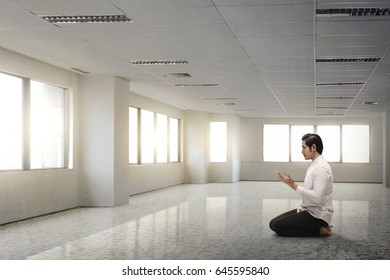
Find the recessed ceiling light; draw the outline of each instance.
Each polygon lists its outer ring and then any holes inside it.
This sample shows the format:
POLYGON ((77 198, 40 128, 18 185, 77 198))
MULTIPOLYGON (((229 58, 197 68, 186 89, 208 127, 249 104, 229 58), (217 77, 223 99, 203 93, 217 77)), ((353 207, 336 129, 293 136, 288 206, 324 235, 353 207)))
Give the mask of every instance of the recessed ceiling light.
POLYGON ((377 62, 381 60, 381 58, 379 57, 352 57, 350 58, 318 58, 317 57, 316 62, 323 63, 351 63, 370 62, 377 62))
POLYGON ((132 20, 125 15, 77 15, 75 16, 39 16, 43 19, 53 24, 64 24, 85 23, 108 23, 127 22, 131 22, 132 20))
POLYGON ((316 11, 316 15, 322 17, 343 16, 389 16, 390 14, 390 8, 334 8, 332 9, 317 9, 316 11))
POLYGON ((136 65, 170 65, 183 64, 187 64, 188 62, 189 61, 181 60, 146 60, 142 61, 130 61, 131 64, 136 65))

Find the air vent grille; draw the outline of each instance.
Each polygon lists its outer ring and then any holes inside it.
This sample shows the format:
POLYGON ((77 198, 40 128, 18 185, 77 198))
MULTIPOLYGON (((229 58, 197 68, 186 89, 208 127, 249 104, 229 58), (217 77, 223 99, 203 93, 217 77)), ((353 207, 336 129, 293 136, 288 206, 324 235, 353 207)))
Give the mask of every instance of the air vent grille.
POLYGON ((341 86, 358 85, 363 85, 366 83, 364 82, 337 82, 329 83, 323 82, 325 83, 318 83, 315 85, 320 86, 341 86))
POLYGON ((361 104, 363 105, 378 105, 379 103, 375 101, 366 101, 361 104))
POLYGON ((147 60, 143 61, 130 61, 131 64, 136 65, 170 65, 183 64, 187 64, 188 62, 189 61, 181 60, 147 60))
POLYGON ((192 77, 190 74, 186 73, 171 73, 170 75, 177 78, 187 78, 192 77))
POLYGON ((175 84, 175 87, 210 87, 219 86, 219 84, 211 83, 205 83, 203 84, 175 84))
POLYGON ((234 100, 238 100, 238 98, 234 97, 212 97, 210 98, 203 98, 203 100, 208 101, 225 101, 234 100))
POLYGON ((348 107, 342 106, 318 106, 315 108, 320 109, 331 109, 344 110, 348 109, 348 107))
POLYGON ((390 8, 336 8, 332 9, 317 9, 315 13, 319 16, 389 16, 390 14, 390 8))
POLYGON ((318 58, 317 57, 316 62, 323 63, 353 63, 372 62, 377 62, 381 60, 381 58, 379 57, 355 57, 353 58, 318 58))
POLYGON ((130 19, 125 15, 77 15, 75 16, 41 16, 41 18, 47 21, 52 24, 65 24, 86 23, 110 23, 125 22, 129 22, 133 21, 130 19))
POLYGON ((341 116, 345 114, 337 113, 329 112, 327 113, 316 113, 316 115, 321 116, 341 116))
POLYGON ((316 99, 319 100, 352 100, 356 98, 353 96, 317 96, 316 99))

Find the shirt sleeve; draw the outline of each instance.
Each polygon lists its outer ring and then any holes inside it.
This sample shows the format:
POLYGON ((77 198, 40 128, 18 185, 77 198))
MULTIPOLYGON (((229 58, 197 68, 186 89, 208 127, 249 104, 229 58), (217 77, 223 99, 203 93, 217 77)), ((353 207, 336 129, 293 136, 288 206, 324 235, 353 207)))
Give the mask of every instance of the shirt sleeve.
POLYGON ((320 204, 323 198, 327 193, 330 185, 331 179, 332 181, 331 175, 325 168, 321 167, 314 171, 313 187, 311 189, 307 189, 301 186, 298 186, 296 190, 304 199, 311 202, 315 204, 320 204))

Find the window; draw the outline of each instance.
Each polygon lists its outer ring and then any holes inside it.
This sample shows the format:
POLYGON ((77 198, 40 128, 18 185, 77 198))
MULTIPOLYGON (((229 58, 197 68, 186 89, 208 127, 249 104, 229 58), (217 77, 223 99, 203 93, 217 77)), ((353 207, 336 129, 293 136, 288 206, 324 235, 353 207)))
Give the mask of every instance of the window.
POLYGON ((0 73, 0 170, 25 170, 36 169, 67 168, 69 164, 69 128, 67 98, 67 93, 66 89, 31 80, 26 78, 22 78, 0 73))
POLYGON ((65 89, 33 81, 31 81, 30 90, 30 137, 31 169, 50 168, 63 168, 65 165, 64 151, 65 145, 65 119, 65 89))
POLYGON ((167 162, 168 154, 168 117, 165 115, 161 114, 157 114, 156 134, 157 162, 158 163, 165 163, 167 162))
POLYGON ((343 137, 342 140, 342 158, 343 162, 357 163, 358 162, 365 163, 369 162, 369 125, 343 125, 342 128, 343 137))
POLYGON ((23 150, 23 100, 23 79, 0 73, 0 170, 17 170, 23 168, 23 162, 22 158, 23 150))
POLYGON ((264 125, 263 134, 263 160, 271 162, 289 162, 289 125, 264 125))
POLYGON ((154 163, 154 113, 149 111, 143 110, 141 110, 141 140, 142 138, 141 145, 141 163, 145 164, 150 163, 154 163))
POLYGON ((169 161, 172 162, 179 162, 179 152, 180 148, 179 143, 179 119, 173 118, 169 118, 169 161))
POLYGON ((298 125, 273 125, 267 124, 263 126, 263 160, 266 162, 277 162, 304 161, 301 151, 301 139, 304 134, 314 132, 320 135, 324 145, 323 156, 330 162, 369 163, 369 125, 317 125, 319 126, 306 125, 302 126, 298 125))
POLYGON ((311 126, 291 126, 291 161, 305 161, 304 157, 301 152, 302 152, 302 136, 308 133, 313 133, 315 127, 311 126))
POLYGON ((129 107, 129 164, 151 164, 156 163, 179 162, 180 149, 179 145, 180 141, 179 134, 180 119, 172 118, 166 115, 145 110, 139 108, 129 107))
POLYGON ((323 142, 324 147, 323 152, 324 157, 330 162, 340 162, 341 151, 340 126, 317 126, 317 132, 320 136, 323 142))
POLYGON ((138 162, 138 110, 137 108, 129 107, 129 163, 132 164, 137 164, 138 162))
POLYGON ((227 162, 227 122, 210 122, 210 162, 227 162))

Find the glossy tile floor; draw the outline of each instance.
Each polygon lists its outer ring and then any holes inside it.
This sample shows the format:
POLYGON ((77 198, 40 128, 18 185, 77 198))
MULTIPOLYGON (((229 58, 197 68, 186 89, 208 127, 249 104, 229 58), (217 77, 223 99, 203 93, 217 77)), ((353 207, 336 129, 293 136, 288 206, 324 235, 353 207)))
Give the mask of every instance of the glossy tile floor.
POLYGON ((390 190, 376 184, 334 184, 334 201, 333 236, 323 238, 285 238, 276 236, 268 227, 269 220, 280 213, 296 207, 300 202, 298 195, 279 182, 239 182, 229 184, 182 185, 130 197, 129 204, 112 208, 79 208, 0 226, 0 259, 191 259, 376 259, 390 259, 390 190))

